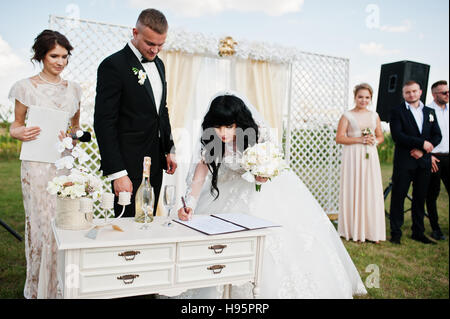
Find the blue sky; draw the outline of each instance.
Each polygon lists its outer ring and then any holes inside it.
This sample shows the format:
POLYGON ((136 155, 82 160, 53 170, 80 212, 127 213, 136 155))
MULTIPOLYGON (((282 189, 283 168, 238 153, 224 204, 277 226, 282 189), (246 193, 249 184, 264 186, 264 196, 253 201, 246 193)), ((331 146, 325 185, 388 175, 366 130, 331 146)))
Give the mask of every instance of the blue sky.
MULTIPOLYGON (((202 32, 213 35, 230 35, 237 39, 261 41, 286 47, 295 47, 303 51, 350 58, 350 87, 360 82, 369 82, 377 92, 381 64, 404 60, 410 60, 431 65, 430 84, 441 79, 449 80, 449 5, 448 0, 308 0, 166 0, 95 0, 49 1, 17 0, 13 2, 0 1, 0 103, 4 102, 9 88, 16 80, 37 73, 29 61, 33 40, 40 31, 48 27, 48 15, 75 16, 85 19, 123 25, 132 26, 142 8, 154 7, 164 12, 171 26, 181 27, 189 31, 202 32)), ((429 94, 426 102, 432 102, 429 94)))

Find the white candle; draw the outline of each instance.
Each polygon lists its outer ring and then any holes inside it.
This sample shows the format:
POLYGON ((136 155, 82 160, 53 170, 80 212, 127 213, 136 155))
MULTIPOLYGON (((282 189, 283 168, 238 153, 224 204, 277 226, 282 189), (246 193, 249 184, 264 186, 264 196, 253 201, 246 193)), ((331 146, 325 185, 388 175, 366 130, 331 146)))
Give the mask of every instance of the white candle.
POLYGON ((131 204, 131 193, 129 192, 120 192, 119 194, 119 198, 118 203, 119 205, 126 206, 130 204, 131 204))
POLYGON ((114 194, 112 193, 103 193, 102 196, 101 202, 101 206, 102 208, 107 210, 115 208, 114 207, 114 194))

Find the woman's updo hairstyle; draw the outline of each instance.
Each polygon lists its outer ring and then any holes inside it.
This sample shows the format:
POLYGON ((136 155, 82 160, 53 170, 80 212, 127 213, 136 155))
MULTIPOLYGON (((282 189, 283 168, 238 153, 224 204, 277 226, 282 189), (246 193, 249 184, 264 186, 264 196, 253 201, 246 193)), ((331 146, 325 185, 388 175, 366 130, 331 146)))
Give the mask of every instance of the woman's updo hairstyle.
POLYGON ((31 61, 42 62, 48 52, 54 48, 58 45, 63 46, 68 52, 69 57, 73 48, 68 39, 62 34, 56 31, 46 29, 39 34, 35 39, 32 49, 34 53, 33 58, 32 56, 31 61))

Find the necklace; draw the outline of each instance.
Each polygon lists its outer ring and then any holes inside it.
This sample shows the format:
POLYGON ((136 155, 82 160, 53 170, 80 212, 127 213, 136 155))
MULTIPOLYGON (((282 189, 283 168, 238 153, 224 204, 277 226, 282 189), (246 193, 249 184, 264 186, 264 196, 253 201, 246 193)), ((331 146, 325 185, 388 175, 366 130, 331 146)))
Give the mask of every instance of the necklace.
POLYGON ((61 77, 59 81, 60 82, 54 83, 47 80, 41 76, 41 71, 38 75, 41 80, 49 84, 57 86, 58 85, 62 83, 63 79, 61 77))

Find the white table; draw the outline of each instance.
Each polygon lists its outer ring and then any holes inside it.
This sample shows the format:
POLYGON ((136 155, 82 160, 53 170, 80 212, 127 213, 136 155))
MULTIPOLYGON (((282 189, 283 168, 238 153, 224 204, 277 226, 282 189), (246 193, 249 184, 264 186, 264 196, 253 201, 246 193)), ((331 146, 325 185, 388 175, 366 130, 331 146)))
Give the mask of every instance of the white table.
POLYGON ((101 229, 95 241, 85 237, 86 231, 61 230, 52 223, 54 233, 58 247, 58 279, 63 289, 63 298, 111 298, 150 294, 159 294, 169 296, 175 296, 189 289, 221 285, 225 285, 224 297, 229 298, 232 284, 242 284, 251 281, 254 285, 253 291, 255 298, 259 293, 259 285, 261 274, 265 236, 270 233, 272 229, 263 229, 211 236, 205 235, 175 222, 172 228, 162 227, 165 217, 156 217, 149 230, 139 230, 139 225, 131 218, 123 218, 116 222, 125 232, 114 231, 111 226, 101 229))

